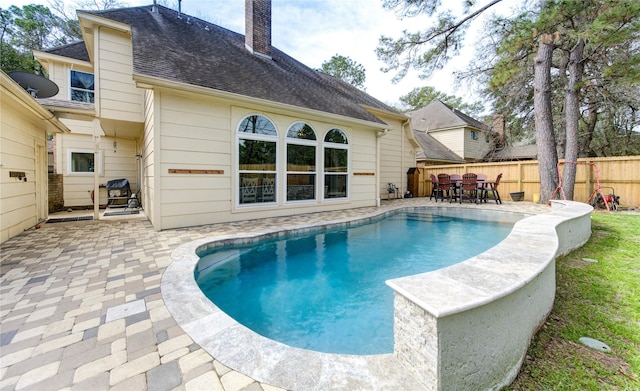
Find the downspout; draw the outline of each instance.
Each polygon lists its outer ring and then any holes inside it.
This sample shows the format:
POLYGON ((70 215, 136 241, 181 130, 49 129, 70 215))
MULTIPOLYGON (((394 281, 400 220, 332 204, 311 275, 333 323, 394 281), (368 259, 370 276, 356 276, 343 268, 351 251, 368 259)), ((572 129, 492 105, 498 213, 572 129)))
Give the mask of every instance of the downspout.
POLYGON ((93 129, 94 151, 94 177, 93 196, 94 212, 93 219, 98 221, 99 217, 100 200, 99 185, 99 177, 101 165, 100 158, 100 152, 99 148, 100 142, 100 122, 97 118, 93 118, 93 129))
POLYGON ((404 174, 403 176, 404 168, 404 124, 407 122, 403 122, 400 126, 400 188, 403 189, 401 195, 404 195, 405 191, 407 191, 407 189, 404 184, 404 174))
POLYGON ((403 196, 408 189, 405 185, 406 175, 404 167, 405 140, 405 126, 408 121, 408 119, 401 123, 401 163, 400 168, 401 172, 400 175, 401 181, 400 179, 400 184, 402 191, 401 196, 403 196))
POLYGON ((100 68, 98 65, 100 62, 100 35, 101 27, 98 27, 97 31, 94 37, 95 58, 94 65, 94 99, 96 111, 96 116, 93 120, 94 157, 94 208, 94 220, 99 220, 100 199, 99 184, 100 179, 99 177, 102 166, 102 162, 100 160, 100 136, 101 132, 100 117, 100 68))
POLYGON ((375 185, 376 191, 376 207, 380 207, 381 203, 380 194, 380 182, 381 178, 380 173, 380 146, 381 138, 387 134, 389 130, 387 129, 383 129, 385 130, 377 132, 376 145, 376 187, 375 185))

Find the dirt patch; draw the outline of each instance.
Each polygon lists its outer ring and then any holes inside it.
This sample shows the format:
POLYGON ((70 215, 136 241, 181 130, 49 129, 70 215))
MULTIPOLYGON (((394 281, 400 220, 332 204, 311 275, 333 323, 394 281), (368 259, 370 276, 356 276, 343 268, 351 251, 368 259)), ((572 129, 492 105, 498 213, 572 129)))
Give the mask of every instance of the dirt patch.
POLYGON ((540 384, 537 373, 547 370, 544 368, 562 367, 566 368, 571 372, 575 368, 588 368, 588 371, 603 389, 610 389, 612 385, 609 379, 615 376, 624 376, 637 382, 637 377, 633 373, 629 364, 615 354, 602 352, 568 340, 552 336, 536 353, 536 357, 527 355, 520 372, 515 381, 510 385, 509 389, 514 390, 547 389, 550 384, 540 384))

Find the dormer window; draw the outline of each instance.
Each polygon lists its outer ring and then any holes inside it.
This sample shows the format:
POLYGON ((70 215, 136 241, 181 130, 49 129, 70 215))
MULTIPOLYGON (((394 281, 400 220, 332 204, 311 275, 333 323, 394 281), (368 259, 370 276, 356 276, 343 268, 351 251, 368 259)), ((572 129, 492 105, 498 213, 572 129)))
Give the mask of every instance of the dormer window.
POLYGON ((71 70, 70 73, 70 92, 71 100, 81 102, 94 103, 94 74, 71 70))
POLYGON ((472 131, 474 130, 470 131, 470 139, 473 140, 478 140, 479 136, 477 131, 472 131))

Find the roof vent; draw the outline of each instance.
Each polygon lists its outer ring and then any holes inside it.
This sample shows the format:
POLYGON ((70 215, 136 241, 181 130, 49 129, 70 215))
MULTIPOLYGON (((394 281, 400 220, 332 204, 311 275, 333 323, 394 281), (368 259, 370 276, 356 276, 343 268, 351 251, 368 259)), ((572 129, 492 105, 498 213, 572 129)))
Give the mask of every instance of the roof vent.
POLYGON ((156 0, 153 1, 152 11, 153 13, 157 13, 158 11, 156 0))
POLYGON ((245 0, 245 45, 251 53, 269 58, 271 58, 272 51, 271 44, 271 0, 245 0))

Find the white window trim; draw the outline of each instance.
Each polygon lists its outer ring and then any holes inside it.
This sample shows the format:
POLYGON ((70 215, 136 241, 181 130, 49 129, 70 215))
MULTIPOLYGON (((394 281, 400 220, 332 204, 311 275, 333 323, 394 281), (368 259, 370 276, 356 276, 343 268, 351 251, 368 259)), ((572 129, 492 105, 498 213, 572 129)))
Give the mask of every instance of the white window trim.
POLYGON ((320 190, 319 169, 320 165, 319 150, 320 144, 318 140, 318 133, 312 126, 305 122, 300 121, 296 121, 289 126, 285 135, 285 150, 284 157, 285 155, 284 168, 284 202, 288 204, 315 203, 324 195, 319 194, 319 188, 320 190), (311 146, 315 147, 315 158, 316 170, 312 173, 315 175, 314 192, 314 199, 296 200, 288 200, 287 197, 288 186, 287 182, 289 174, 308 174, 307 172, 291 171, 288 170, 288 163, 287 159, 288 155, 288 145, 296 145, 311 146), (297 123, 302 123, 308 125, 314 132, 316 136, 316 140, 311 140, 288 137, 289 129, 297 123))
POLYGON ((323 134, 321 146, 321 160, 320 164, 321 172, 321 178, 320 183, 321 195, 320 199, 324 202, 339 202, 350 201, 351 195, 351 174, 352 170, 351 151, 351 146, 350 139, 347 134, 343 129, 336 127, 332 127, 323 134), (324 164, 325 148, 342 149, 347 150, 347 172, 343 173, 326 173, 324 164), (325 175, 346 175, 347 185, 347 197, 326 198, 324 193, 325 181, 325 175), (328 142, 324 141, 328 132, 335 129, 340 130, 345 136, 347 140, 347 144, 328 142))
MULTIPOLYGON (((76 172, 72 171, 72 153, 83 153, 94 154, 94 150, 88 149, 67 149, 67 161, 66 163, 67 175, 74 176, 94 176, 94 172, 76 172)), ((103 163, 104 165, 103 153, 102 149, 98 153, 98 164, 97 162, 98 170, 98 174, 103 177, 104 170, 103 163)), ((95 157, 94 160, 95 163, 95 157)))
POLYGON ((96 95, 95 86, 95 73, 80 70, 76 69, 69 69, 68 88, 69 86, 68 92, 69 90, 69 101, 73 101, 73 90, 82 91, 93 93, 94 101, 95 102, 96 95), (88 74, 93 76, 94 78, 94 90, 83 89, 79 88, 72 87, 71 76, 72 72, 78 72, 88 74))
POLYGON ((246 209, 272 207, 279 203, 280 195, 279 189, 281 188, 282 179, 279 180, 280 174, 280 161, 281 155, 280 148, 281 142, 278 130, 274 121, 265 114, 257 113, 251 113, 243 116, 241 120, 236 124, 235 131, 236 136, 235 141, 235 154, 233 167, 235 172, 234 197, 236 210, 246 209), (245 204, 240 204, 240 175, 243 173, 252 173, 257 171, 244 170, 240 170, 238 162, 239 158, 239 143, 241 139, 249 140, 273 142, 276 144, 276 159, 275 164, 276 166, 274 171, 259 171, 260 173, 275 174, 276 186, 274 197, 274 201, 270 202, 264 202, 245 204), (276 131, 276 135, 269 135, 239 132, 238 127, 246 118, 254 115, 261 116, 267 118, 273 125, 276 131))

